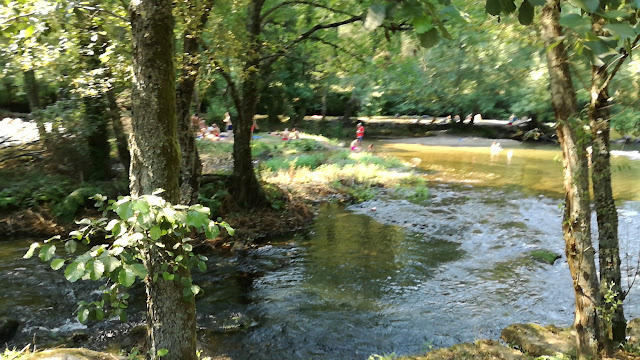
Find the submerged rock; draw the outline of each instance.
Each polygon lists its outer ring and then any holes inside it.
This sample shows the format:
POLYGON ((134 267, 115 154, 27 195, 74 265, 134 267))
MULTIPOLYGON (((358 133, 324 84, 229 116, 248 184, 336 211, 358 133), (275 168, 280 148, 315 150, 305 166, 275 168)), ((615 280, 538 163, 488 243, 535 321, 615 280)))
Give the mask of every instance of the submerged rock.
POLYGON ((4 317, 0 317, 0 343, 6 342, 12 339, 15 335, 20 324, 17 320, 9 318, 4 317))
POLYGON ((29 360, 119 360, 124 358, 115 356, 111 354, 98 352, 80 348, 70 348, 68 349, 55 349, 38 352, 26 358, 29 360))
POLYGON ((524 352, 534 356, 553 355, 557 353, 570 354, 576 352, 575 333, 571 328, 559 328, 551 325, 546 327, 536 324, 528 323, 530 324, 513 324, 502 330, 501 339, 509 344, 517 346, 524 352))

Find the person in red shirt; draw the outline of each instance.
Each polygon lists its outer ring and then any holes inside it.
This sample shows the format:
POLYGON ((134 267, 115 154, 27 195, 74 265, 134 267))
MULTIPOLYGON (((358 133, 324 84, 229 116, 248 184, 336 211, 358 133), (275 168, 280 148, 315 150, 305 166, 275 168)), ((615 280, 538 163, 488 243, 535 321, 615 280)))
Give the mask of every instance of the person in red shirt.
POLYGON ((361 145, 364 134, 364 127, 362 123, 360 121, 357 125, 356 138, 357 140, 361 147, 361 145))

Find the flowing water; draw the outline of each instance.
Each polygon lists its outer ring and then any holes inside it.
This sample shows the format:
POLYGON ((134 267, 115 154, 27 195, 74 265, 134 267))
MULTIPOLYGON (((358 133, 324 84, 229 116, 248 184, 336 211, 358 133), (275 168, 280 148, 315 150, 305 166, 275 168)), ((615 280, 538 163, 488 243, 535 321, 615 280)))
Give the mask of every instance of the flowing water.
MULTIPOLYGON (((481 338, 498 338, 501 329, 514 322, 568 325, 573 321, 573 294, 569 272, 564 257, 549 266, 530 259, 530 252, 539 248, 563 253, 560 204, 561 170, 556 150, 515 148, 509 160, 506 155, 510 148, 492 156, 487 148, 445 147, 392 143, 376 146, 408 159, 418 157, 431 182, 429 200, 420 206, 388 195, 344 209, 335 205, 322 206, 310 231, 271 241, 269 245, 240 252, 211 254, 207 273, 194 275, 206 293, 197 300, 200 346, 206 355, 226 355, 233 359, 365 359, 373 353, 416 354, 431 346, 440 347, 481 338)), ((54 339, 81 329, 106 342, 123 327, 114 322, 85 328, 76 322, 72 314, 76 301, 93 295, 91 284, 68 285, 60 272, 53 272, 37 260, 21 260, 30 240, 4 241, 0 255, 0 316, 16 317, 24 322, 12 345, 18 346, 31 341, 34 336, 54 339)), ((620 232, 625 274, 636 272, 640 230, 640 195, 637 183, 640 161, 615 156, 614 190, 619 201, 620 232)), ((625 305, 628 316, 640 316, 640 295, 634 287, 625 305)), ((140 310, 130 323, 141 322, 140 310)), ((132 308, 141 310, 141 300, 132 308)))

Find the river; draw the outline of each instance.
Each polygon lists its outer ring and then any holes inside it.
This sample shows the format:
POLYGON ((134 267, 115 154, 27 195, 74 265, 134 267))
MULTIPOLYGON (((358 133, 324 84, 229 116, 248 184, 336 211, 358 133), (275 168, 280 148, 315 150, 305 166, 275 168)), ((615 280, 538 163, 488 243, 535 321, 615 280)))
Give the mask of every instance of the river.
MULTIPOLYGON (((564 246, 560 226, 561 169, 557 150, 505 143, 503 152, 491 155, 487 147, 454 146, 426 146, 413 141, 376 143, 376 148, 408 159, 421 158, 420 166, 429 173, 429 201, 418 205, 387 195, 345 209, 335 205, 322 205, 311 230, 281 239, 273 239, 268 245, 240 252, 210 254, 207 273, 193 275, 206 293, 197 299, 199 335, 198 343, 206 355, 226 355, 233 359, 365 359, 373 353, 417 354, 432 346, 441 347, 482 338, 498 339, 501 329, 514 322, 534 322, 564 326, 573 322, 573 292, 565 256, 551 265, 534 262, 527 254, 536 249, 548 249, 562 254, 564 246)), ((66 283, 59 272, 54 272, 36 260, 21 260, 30 239, 3 242, 0 259, 0 316, 16 317, 24 322, 20 333, 10 345, 21 346, 36 337, 50 341, 78 330, 96 335, 92 343, 97 347, 112 338, 114 333, 142 321, 142 295, 134 305, 129 325, 111 322, 86 328, 73 319, 74 302, 92 295, 92 285, 66 283)), ((621 243, 626 287, 637 268, 640 231, 640 191, 637 184, 640 162, 625 154, 614 157, 614 191, 619 205, 621 243)), ((640 302, 637 286, 632 289, 624 308, 628 316, 640 316, 640 302)))

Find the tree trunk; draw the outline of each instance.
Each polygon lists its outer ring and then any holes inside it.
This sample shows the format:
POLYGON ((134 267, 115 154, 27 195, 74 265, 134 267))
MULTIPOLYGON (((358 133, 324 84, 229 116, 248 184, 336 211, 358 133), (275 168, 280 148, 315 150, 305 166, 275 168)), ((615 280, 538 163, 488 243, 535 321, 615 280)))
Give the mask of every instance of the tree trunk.
POLYGON ((569 69, 566 51, 562 42, 556 46, 552 46, 562 34, 559 22, 559 0, 547 0, 542 10, 541 24, 543 41, 547 50, 547 64, 550 76, 551 97, 557 122, 556 130, 563 154, 563 164, 565 199, 563 219, 563 231, 567 260, 573 281, 576 307, 575 314, 575 325, 577 336, 578 359, 598 359, 602 338, 597 309, 600 304, 600 299, 593 247, 591 243, 590 216, 588 184, 588 168, 585 144, 579 137, 581 125, 577 118, 577 103, 569 69))
MULTIPOLYGON (((592 168, 592 178, 594 197, 594 203, 597 217, 598 229, 601 301, 606 313, 612 313, 612 304, 604 301, 604 297, 610 286, 612 291, 617 293, 615 301, 624 301, 624 295, 621 285, 621 276, 618 231, 618 216, 612 193, 610 161, 610 119, 608 86, 605 82, 608 76, 607 65, 601 67, 591 66, 591 100, 588 113, 592 134, 592 152, 591 156, 592 168)), ((608 354, 612 353, 611 340, 622 344, 626 339, 626 321, 622 304, 613 309, 613 317, 610 324, 606 324, 608 332, 606 348, 608 354)), ((605 35, 602 29, 602 23, 594 18, 593 29, 597 35, 605 35)))
MULTIPOLYGON (((163 197, 174 204, 180 199, 179 178, 180 155, 178 146, 175 98, 175 80, 173 31, 172 0, 139 0, 130 3, 133 46, 133 65, 134 73, 132 98, 133 110, 132 124, 130 189, 133 196, 149 194, 159 187, 164 189, 163 197)), ((149 275, 145 280, 147 296, 147 326, 149 334, 150 358, 157 359, 157 350, 166 349, 170 351, 162 360, 197 360, 196 351, 195 305, 192 294, 185 300, 182 285, 174 281, 165 281, 161 275, 156 282, 151 279, 159 273, 162 260, 156 250, 152 248, 144 253, 144 262, 149 275)), ((163 237, 161 241, 170 249, 177 239, 163 237)), ((180 276, 191 276, 186 269, 180 276)))
POLYGON ((342 121, 343 121, 343 125, 349 126, 350 124, 350 119, 357 105, 358 101, 354 94, 352 93, 350 98, 346 103, 344 115, 342 121))
POLYGON ((268 205, 268 201, 254 171, 250 145, 251 139, 251 127, 259 98, 260 55, 261 45, 259 37, 261 30, 260 12, 265 0, 252 0, 248 7, 247 29, 249 34, 250 49, 248 55, 248 59, 245 63, 241 99, 235 99, 238 117, 234 127, 234 142, 233 151, 234 163, 232 192, 235 203, 242 208, 254 208, 268 205))
POLYGON ((327 105, 328 89, 328 85, 326 85, 323 90, 322 98, 322 102, 321 113, 322 119, 320 120, 324 121, 326 117, 327 111, 327 105))
POLYGON ((46 130, 42 121, 35 113, 42 108, 41 105, 39 93, 39 87, 35 75, 35 71, 31 69, 24 72, 24 83, 25 91, 29 104, 31 113, 34 118, 36 122, 39 136, 39 140, 40 138, 46 145, 46 130))
POLYGON ((111 178, 110 150, 107 117, 107 107, 105 102, 104 95, 93 97, 83 97, 86 127, 88 128, 87 140, 90 163, 90 173, 88 178, 92 180, 106 180, 111 178))
POLYGON ((205 0, 202 7, 196 6, 200 3, 194 1, 189 3, 190 10, 195 9, 196 17, 185 31, 183 37, 183 56, 180 68, 180 75, 177 82, 176 97, 176 110, 178 125, 178 136, 182 156, 180 170, 180 203, 189 205, 197 202, 202 170, 202 164, 199 157, 195 141, 195 130, 192 124, 190 110, 200 65, 198 50, 198 45, 201 34, 208 19, 214 0, 205 0))
POLYGON ((121 119, 120 109, 117 104, 115 93, 113 88, 106 93, 109 108, 108 117, 110 118, 112 127, 116 141, 118 156, 125 170, 127 177, 129 176, 130 158, 127 136, 124 130, 124 126, 121 119))
MULTIPOLYGON (((110 151, 107 114, 107 101, 105 92, 94 95, 85 95, 82 99, 84 106, 84 117, 88 148, 88 154, 90 167, 89 172, 89 179, 94 180, 106 180, 111 178, 111 174, 110 151)), ((85 15, 81 12, 77 13, 79 22, 83 25, 80 44, 87 51, 83 53, 83 58, 87 72, 98 70, 103 70, 103 65, 100 59, 100 55, 104 53, 104 49, 107 41, 105 35, 100 35, 94 40, 90 39, 93 34, 99 34, 100 26, 94 23, 95 18, 85 15)), ((96 75, 95 83, 100 83, 106 81, 106 75, 96 75)), ((95 0, 91 5, 95 6, 99 3, 95 0)), ((105 74, 109 72, 101 72, 105 74)))

